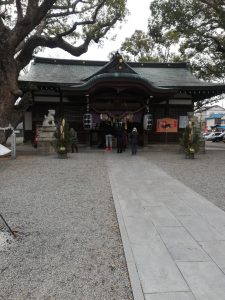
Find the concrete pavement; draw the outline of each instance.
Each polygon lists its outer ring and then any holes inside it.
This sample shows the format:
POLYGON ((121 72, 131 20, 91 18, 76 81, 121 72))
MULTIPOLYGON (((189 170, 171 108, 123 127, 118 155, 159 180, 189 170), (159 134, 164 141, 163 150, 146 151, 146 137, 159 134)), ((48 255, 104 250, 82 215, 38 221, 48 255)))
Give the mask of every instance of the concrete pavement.
POLYGON ((107 162, 109 175, 124 247, 131 283, 135 300, 221 300, 225 299, 225 212, 177 180, 171 177, 151 162, 143 155, 132 156, 127 154, 107 153, 107 162))

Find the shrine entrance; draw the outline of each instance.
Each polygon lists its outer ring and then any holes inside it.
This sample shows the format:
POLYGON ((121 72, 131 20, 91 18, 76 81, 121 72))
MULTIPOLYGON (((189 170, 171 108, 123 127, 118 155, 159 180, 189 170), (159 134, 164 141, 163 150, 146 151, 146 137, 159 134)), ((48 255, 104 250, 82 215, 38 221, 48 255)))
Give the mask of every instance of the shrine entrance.
POLYGON ((111 133, 113 137, 113 148, 116 147, 116 140, 118 128, 120 128, 123 130, 126 141, 128 144, 129 135, 134 127, 138 128, 138 132, 140 137, 139 141, 139 145, 143 146, 143 128, 142 124, 143 114, 142 112, 137 114, 129 112, 123 112, 123 113, 111 111, 112 112, 107 112, 99 114, 100 113, 93 113, 93 120, 94 120, 92 128, 90 131, 90 146, 96 146, 99 148, 105 148, 105 135, 109 128, 111 129, 111 133))
MULTIPOLYGON (((143 146, 147 144, 148 136, 148 132, 143 128, 144 116, 148 113, 153 112, 154 108, 153 101, 157 101, 157 92, 155 87, 151 90, 143 81, 138 78, 131 82, 130 77, 117 80, 110 78, 106 82, 104 78, 94 84, 93 89, 85 90, 86 94, 81 96, 83 102, 79 104, 84 106, 83 112, 84 117, 83 122, 87 122, 83 126, 84 130, 79 130, 79 140, 93 147, 104 148, 104 140, 107 124, 110 124, 113 137, 116 139, 116 132, 118 127, 121 126, 125 130, 128 137, 134 127, 137 128, 139 135, 139 146, 143 146)), ((74 91, 68 89, 63 91, 63 94, 69 99, 74 97, 74 91)), ((81 124, 70 123, 72 127, 80 129, 83 125, 81 124)), ((166 96, 161 94, 162 99, 166 96)), ((64 116, 70 121, 67 115, 64 116)), ((116 145, 116 141, 112 144, 116 145)), ((77 107, 78 102, 76 102, 77 107)))
POLYGON ((95 147, 101 145, 104 125, 109 122, 114 130, 120 125, 129 134, 134 126, 139 131, 139 144, 144 146, 151 143, 177 143, 187 124, 188 114, 193 111, 193 107, 195 102, 220 94, 225 91, 225 86, 200 81, 192 75, 186 63, 158 63, 126 62, 120 54, 116 53, 109 62, 96 61, 68 60, 44 58, 35 58, 29 73, 20 78, 20 88, 26 93, 32 86, 33 103, 24 116, 24 140, 30 140, 36 127, 43 122, 44 117, 49 109, 54 109, 56 124, 63 116, 71 127, 75 128, 78 134, 79 143, 95 147))

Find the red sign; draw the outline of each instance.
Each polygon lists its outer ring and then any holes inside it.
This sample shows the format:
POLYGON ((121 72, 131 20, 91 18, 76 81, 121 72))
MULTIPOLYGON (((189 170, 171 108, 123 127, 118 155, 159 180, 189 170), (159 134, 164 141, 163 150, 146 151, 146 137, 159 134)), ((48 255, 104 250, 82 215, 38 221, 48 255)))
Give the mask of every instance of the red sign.
POLYGON ((157 119, 157 123, 156 132, 177 132, 178 130, 178 120, 176 119, 168 118, 164 118, 162 119, 157 119))

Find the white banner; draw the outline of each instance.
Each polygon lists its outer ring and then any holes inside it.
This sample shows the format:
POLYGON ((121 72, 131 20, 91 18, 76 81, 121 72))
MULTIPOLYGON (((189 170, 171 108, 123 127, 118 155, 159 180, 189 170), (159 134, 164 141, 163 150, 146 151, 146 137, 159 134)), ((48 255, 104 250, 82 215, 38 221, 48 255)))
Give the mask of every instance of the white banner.
POLYGON ((0 156, 3 156, 11 153, 11 150, 4 146, 0 144, 0 156))

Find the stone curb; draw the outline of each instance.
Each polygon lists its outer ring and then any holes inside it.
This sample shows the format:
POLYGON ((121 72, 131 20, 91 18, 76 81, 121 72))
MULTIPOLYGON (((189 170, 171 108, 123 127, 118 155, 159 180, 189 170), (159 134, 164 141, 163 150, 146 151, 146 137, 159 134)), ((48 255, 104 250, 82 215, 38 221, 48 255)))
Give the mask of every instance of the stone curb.
POLYGON ((117 218, 119 226, 125 255, 131 286, 133 294, 134 300, 145 300, 144 294, 141 285, 137 269, 133 255, 132 250, 130 246, 130 242, 128 236, 125 226, 123 217, 121 211, 119 200, 117 195, 115 191, 115 184, 113 178, 109 172, 108 171, 112 192, 113 198, 115 206, 117 218))

